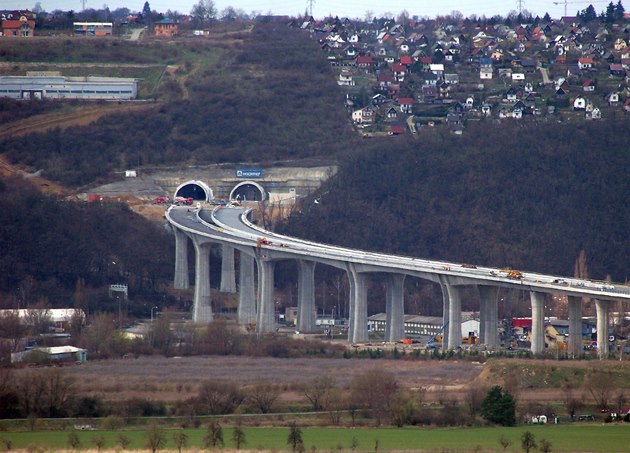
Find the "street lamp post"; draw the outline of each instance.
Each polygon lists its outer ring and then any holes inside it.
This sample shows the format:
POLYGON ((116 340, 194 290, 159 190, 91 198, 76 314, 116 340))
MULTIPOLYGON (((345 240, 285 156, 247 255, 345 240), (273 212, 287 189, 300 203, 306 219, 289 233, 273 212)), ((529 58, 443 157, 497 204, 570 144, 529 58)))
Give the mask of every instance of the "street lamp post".
POLYGON ((153 315, 153 311, 154 309, 158 309, 158 306, 155 306, 151 308, 151 323, 153 323, 153 319, 154 319, 153 315))

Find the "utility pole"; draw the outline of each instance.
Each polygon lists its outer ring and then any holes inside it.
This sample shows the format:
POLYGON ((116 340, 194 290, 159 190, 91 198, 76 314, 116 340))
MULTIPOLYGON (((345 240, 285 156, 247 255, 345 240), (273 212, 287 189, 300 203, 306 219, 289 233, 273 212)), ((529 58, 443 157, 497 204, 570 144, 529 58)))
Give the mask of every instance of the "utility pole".
POLYGON ((517 7, 519 15, 522 14, 524 0, 517 0, 517 7))
POLYGON ((312 18, 313 12, 313 5, 315 1, 316 0, 307 0, 307 6, 309 13, 309 14, 312 18))
POLYGON ((84 12, 86 4, 86 0, 81 0, 82 5, 82 9, 84 12))

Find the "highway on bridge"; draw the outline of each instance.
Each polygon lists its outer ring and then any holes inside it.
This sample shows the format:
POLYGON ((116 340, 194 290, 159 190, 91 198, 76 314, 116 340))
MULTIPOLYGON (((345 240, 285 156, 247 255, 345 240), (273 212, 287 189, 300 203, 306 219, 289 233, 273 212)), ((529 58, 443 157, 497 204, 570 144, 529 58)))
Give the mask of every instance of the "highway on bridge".
MULTIPOLYGON (((445 323, 454 315, 457 320, 459 300, 457 288, 466 285, 476 285, 483 289, 494 288, 495 292, 500 287, 529 291, 532 296, 532 318, 543 316, 541 293, 571 296, 575 298, 594 298, 598 304, 598 311, 605 309, 607 323, 607 305, 602 303, 617 300, 630 300, 630 286, 591 280, 522 271, 385 254, 318 243, 281 235, 262 229, 248 220, 249 210, 241 207, 222 206, 211 209, 172 206, 166 213, 166 218, 176 231, 184 232, 196 243, 202 244, 206 241, 227 245, 256 260, 260 274, 263 263, 271 263, 286 259, 293 259, 299 262, 322 263, 346 270, 351 278, 351 298, 350 305, 359 311, 351 313, 350 340, 361 341, 365 335, 362 326, 368 315, 363 313, 361 299, 365 297, 361 289, 364 285, 362 278, 365 274, 378 272, 401 276, 410 275, 438 283, 445 288, 445 323), (448 299, 452 300, 455 308, 449 309, 448 299)), ((259 328, 265 330, 271 329, 269 318, 265 321, 258 316, 259 328)), ((459 336, 454 327, 449 329, 447 336, 454 335, 453 345, 459 336)), ((497 315, 489 309, 491 320, 497 315)), ((487 327, 488 334, 493 329, 487 327)), ((273 275, 273 266, 269 270, 273 275)), ((482 318, 484 310, 481 306, 482 318)))

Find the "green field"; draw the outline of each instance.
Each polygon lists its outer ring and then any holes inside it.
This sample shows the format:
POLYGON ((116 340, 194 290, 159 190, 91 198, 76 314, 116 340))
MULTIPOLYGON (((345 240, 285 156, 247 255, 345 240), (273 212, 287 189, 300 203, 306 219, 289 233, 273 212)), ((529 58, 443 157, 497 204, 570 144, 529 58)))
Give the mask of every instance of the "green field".
MULTIPOLYGON (((498 441, 502 436, 512 442, 506 451, 521 451, 520 435, 527 430, 532 431, 537 441, 545 439, 551 443, 553 452, 627 452, 629 447, 630 424, 575 424, 569 425, 525 426, 510 428, 487 428, 432 429, 426 428, 384 429, 367 429, 303 428, 304 447, 308 451, 328 451, 351 450, 354 438, 357 451, 382 451, 403 450, 412 451, 504 451, 498 441)), ((287 450, 288 428, 244 428, 246 443, 241 449, 270 450, 287 450)), ((54 449, 67 448, 68 432, 32 432, 0 433, 0 439, 11 439, 14 449, 37 445, 44 446, 54 449)), ((104 448, 115 448, 119 446, 117 438, 122 434, 130 439, 129 449, 140 449, 146 446, 146 433, 142 430, 116 431, 77 431, 82 448, 94 448, 93 439, 103 435, 105 442, 104 448)), ((188 436, 187 448, 203 446, 204 429, 187 429, 183 430, 188 436)), ((179 430, 173 429, 163 429, 168 442, 166 448, 175 449, 172 435, 179 430)), ((233 449, 232 430, 227 428, 223 432, 226 448, 233 449)))

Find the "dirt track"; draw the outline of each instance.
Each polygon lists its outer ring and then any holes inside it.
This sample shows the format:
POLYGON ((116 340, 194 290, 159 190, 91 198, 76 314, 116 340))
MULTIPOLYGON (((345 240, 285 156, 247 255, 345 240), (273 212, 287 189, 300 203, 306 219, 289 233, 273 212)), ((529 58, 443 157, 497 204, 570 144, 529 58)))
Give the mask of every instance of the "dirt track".
POLYGON ((154 103, 112 103, 106 104, 92 105, 80 108, 72 112, 52 112, 33 116, 26 119, 0 126, 0 140, 12 137, 26 135, 35 132, 41 132, 56 128, 63 129, 74 126, 83 126, 88 125, 109 114, 113 113, 137 111, 155 107, 154 103))

